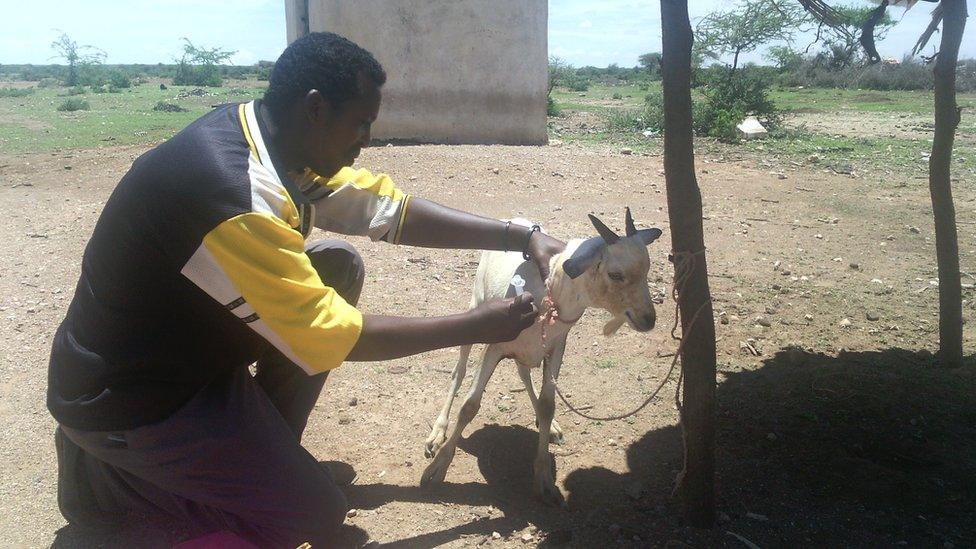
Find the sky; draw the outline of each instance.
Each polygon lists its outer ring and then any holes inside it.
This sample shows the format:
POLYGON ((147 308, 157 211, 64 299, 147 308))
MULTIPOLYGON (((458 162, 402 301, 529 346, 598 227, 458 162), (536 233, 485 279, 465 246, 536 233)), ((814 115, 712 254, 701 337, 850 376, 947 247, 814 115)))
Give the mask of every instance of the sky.
MULTIPOLYGON (((96 46, 106 53, 105 63, 170 63, 181 54, 183 36, 202 47, 216 47, 237 51, 231 59, 234 64, 252 64, 259 60, 274 60, 286 46, 284 0, 0 0, 0 64, 34 63, 43 64, 56 62, 50 45, 63 31, 79 44, 96 46)), ((626 67, 636 66, 638 55, 662 49, 659 0, 549 0, 549 53, 575 66, 606 66, 613 63, 626 67)), ((932 4, 920 2, 905 15, 904 8, 889 8, 890 15, 900 22, 877 47, 882 56, 900 58, 910 50, 929 21, 932 4)), ((976 0, 966 0, 971 15, 960 57, 976 57, 976 0)), ((730 0, 689 0, 692 22, 710 12, 729 8, 730 0)), ((743 61, 762 61, 762 51, 744 56, 743 61)), ((796 40, 801 49, 809 43, 810 36, 796 40)), ((845 0, 851 4, 872 5, 864 0, 845 0)), ((931 42, 939 43, 937 34, 931 42)))

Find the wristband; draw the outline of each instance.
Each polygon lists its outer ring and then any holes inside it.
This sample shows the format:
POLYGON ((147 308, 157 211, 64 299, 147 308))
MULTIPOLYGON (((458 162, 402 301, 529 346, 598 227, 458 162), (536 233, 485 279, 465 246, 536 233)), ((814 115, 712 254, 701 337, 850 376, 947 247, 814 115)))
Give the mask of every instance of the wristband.
POLYGON ((531 257, 528 252, 529 245, 533 234, 536 232, 541 232, 541 229, 539 225, 532 225, 528 234, 523 251, 522 252, 523 259, 527 261, 531 259, 531 257))

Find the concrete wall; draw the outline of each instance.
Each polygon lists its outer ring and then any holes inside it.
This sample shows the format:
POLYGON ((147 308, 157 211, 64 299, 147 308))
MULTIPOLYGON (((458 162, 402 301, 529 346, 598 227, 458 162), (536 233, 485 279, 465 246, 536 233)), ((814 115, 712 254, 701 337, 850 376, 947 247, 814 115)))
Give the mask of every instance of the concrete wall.
POLYGON ((546 142, 547 42, 547 0, 285 0, 289 42, 302 33, 302 7, 307 6, 308 30, 333 32, 345 36, 373 53, 388 73, 380 115, 372 135, 379 139, 399 139, 441 143, 541 144, 546 142))

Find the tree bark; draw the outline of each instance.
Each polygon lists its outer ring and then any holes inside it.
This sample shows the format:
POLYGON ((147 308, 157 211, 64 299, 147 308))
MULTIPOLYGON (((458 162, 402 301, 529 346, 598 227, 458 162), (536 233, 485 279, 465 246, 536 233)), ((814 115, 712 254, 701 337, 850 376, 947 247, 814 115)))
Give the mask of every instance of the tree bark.
POLYGON ((663 43, 662 75, 665 118, 664 131, 664 161, 672 244, 677 267, 682 254, 694 253, 691 274, 679 289, 679 304, 684 342, 681 354, 684 382, 684 401, 680 411, 684 443, 684 467, 677 484, 685 519, 692 526, 708 528, 715 524, 714 461, 715 429, 715 378, 716 372, 715 333, 704 251, 701 196, 695 174, 690 84, 691 74, 691 54, 693 39, 687 8, 687 0, 661 0, 663 43))
POLYGON ((967 9, 965 0, 941 0, 944 12, 941 44, 934 70, 935 89, 934 94, 935 128, 929 167, 929 185, 933 207, 939 280, 940 330, 940 359, 943 365, 949 367, 960 367, 963 361, 961 284, 956 223, 951 188, 950 171, 955 130, 960 120, 960 111, 957 107, 955 89, 958 54, 966 23, 967 9))

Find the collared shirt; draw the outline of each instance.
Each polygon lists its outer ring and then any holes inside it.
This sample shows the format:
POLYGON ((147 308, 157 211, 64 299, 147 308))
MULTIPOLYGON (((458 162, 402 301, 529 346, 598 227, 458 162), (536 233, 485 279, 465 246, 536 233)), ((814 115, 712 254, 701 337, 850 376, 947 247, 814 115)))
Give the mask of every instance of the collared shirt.
POLYGON ((386 176, 345 167, 329 179, 308 171, 293 175, 283 171, 257 115, 257 102, 219 107, 136 160, 108 200, 85 252, 78 286, 66 317, 55 336, 49 370, 48 406, 57 420, 67 426, 90 430, 128 429, 165 418, 221 372, 253 363, 271 344, 310 374, 327 371, 341 364, 356 343, 362 328, 362 315, 319 278, 303 248, 312 225, 331 231, 397 243, 409 200, 386 176))

